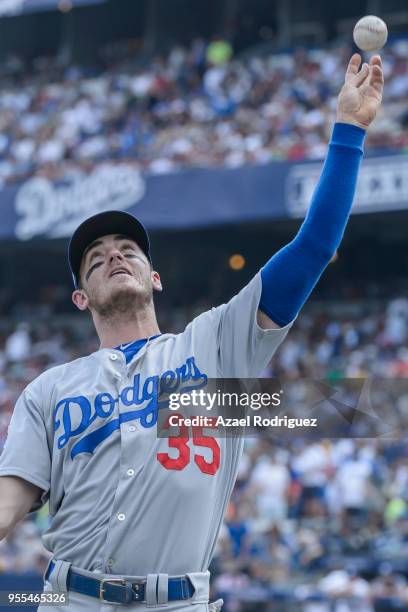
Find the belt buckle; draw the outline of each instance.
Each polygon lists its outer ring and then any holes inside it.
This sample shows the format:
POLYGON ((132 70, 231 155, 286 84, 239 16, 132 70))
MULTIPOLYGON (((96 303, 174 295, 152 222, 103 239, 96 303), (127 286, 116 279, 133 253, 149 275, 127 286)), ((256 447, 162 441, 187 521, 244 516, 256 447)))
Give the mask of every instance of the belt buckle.
POLYGON ((123 585, 124 587, 126 584, 126 580, 122 578, 118 578, 118 579, 113 578, 111 579, 100 579, 99 599, 104 602, 109 603, 114 603, 118 605, 123 605, 123 604, 116 602, 111 601, 104 598, 105 589, 104 584, 107 583, 118 583, 123 585))
POLYGON ((147 585, 147 580, 139 580, 141 581, 132 582, 132 586, 134 593, 134 598, 137 602, 141 603, 145 601, 140 598, 140 592, 139 594, 140 586, 147 585))

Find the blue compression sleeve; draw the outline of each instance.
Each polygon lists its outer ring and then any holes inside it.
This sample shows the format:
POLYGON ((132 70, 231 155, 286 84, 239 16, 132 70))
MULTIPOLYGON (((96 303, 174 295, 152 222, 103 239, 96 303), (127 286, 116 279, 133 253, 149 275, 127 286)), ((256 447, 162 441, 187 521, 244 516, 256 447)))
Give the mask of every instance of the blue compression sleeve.
POLYGON ((284 326, 295 318, 340 244, 349 216, 354 196, 360 162, 363 155, 363 147, 365 130, 349 124, 335 123, 328 153, 319 182, 313 196, 308 213, 296 237, 273 256, 261 270, 262 290, 259 308, 280 326, 284 326))

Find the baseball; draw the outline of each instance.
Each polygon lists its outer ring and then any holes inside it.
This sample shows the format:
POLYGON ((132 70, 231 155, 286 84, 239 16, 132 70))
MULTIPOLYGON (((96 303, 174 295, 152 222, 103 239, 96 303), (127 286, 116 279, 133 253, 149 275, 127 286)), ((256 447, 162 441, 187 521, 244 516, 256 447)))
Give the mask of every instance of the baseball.
POLYGON ((353 33, 354 42, 360 50, 367 51, 378 51, 384 46, 387 40, 388 34, 387 26, 383 20, 376 16, 369 15, 360 19, 355 25, 353 33))

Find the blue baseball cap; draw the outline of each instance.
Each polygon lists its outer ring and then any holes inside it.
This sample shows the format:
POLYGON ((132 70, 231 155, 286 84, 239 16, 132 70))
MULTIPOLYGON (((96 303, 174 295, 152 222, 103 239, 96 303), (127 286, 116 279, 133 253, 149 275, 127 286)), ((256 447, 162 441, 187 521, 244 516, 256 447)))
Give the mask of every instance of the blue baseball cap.
POLYGON ((148 234, 142 223, 129 213, 121 211, 107 211, 97 214, 87 219, 77 227, 70 240, 68 248, 68 260, 75 288, 78 288, 79 272, 84 251, 93 241, 102 236, 112 234, 122 234, 135 241, 145 254, 151 263, 150 244, 148 234))

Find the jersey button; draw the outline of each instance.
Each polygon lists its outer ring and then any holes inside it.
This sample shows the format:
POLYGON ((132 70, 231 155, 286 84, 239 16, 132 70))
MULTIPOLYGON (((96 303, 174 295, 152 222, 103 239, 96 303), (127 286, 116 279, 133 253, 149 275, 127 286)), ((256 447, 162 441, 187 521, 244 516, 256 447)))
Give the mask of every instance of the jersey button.
POLYGON ((114 361, 118 359, 118 356, 116 354, 112 353, 113 354, 109 354, 111 355, 109 356, 112 361, 114 361))
POLYGON ((114 559, 110 558, 109 560, 108 558, 107 565, 108 567, 112 567, 114 564, 114 559))
POLYGON ((132 432, 136 431, 136 427, 134 425, 130 425, 129 427, 129 431, 132 432))
POLYGON ((124 513, 119 513, 117 516, 118 520, 122 522, 123 521, 124 521, 126 517, 124 513))
POLYGON ((126 471, 128 472, 126 472, 129 477, 130 477, 134 476, 135 472, 135 470, 131 468, 126 471))

